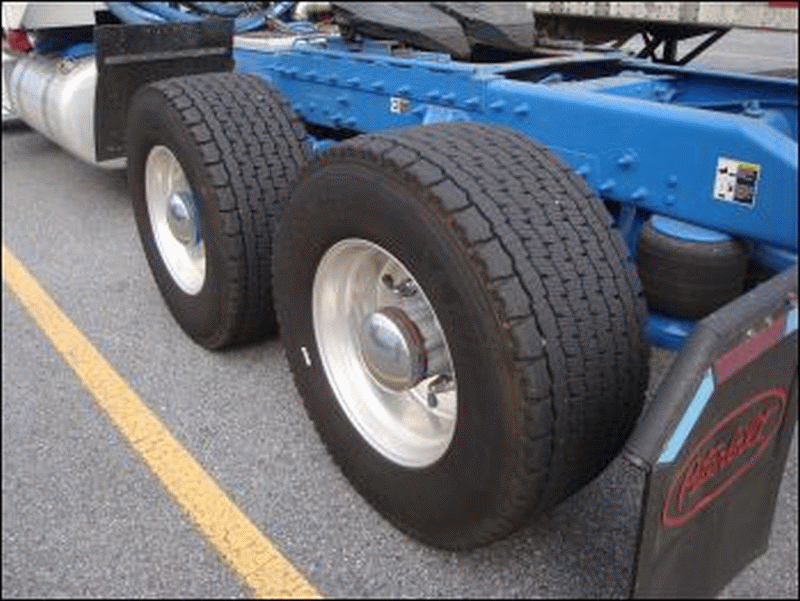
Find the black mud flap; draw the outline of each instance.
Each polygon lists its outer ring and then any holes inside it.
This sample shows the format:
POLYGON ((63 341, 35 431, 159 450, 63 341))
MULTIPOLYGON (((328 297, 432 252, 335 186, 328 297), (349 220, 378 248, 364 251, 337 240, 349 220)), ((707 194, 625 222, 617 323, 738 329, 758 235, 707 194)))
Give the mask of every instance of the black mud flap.
POLYGON ((432 2, 432 6, 456 19, 461 25, 471 45, 478 43, 493 47, 519 51, 531 51, 535 41, 533 12, 522 2, 432 2))
POLYGON ((142 85, 171 77, 233 70, 232 45, 233 21, 229 19, 209 19, 193 23, 168 23, 148 25, 115 25, 97 26, 94 30, 98 76, 95 97, 95 152, 98 161, 124 156, 126 119, 130 98, 142 85))
POLYGON ((336 2, 331 5, 337 21, 347 37, 348 31, 366 36, 403 42, 422 49, 450 54, 457 59, 469 60, 473 45, 482 44, 491 47, 523 52, 531 50, 535 42, 533 12, 522 2, 489 3, 485 2, 336 2))
POLYGON ((446 53, 463 60, 468 60, 471 51, 468 41, 458 21, 426 3, 340 2, 331 4, 336 21, 346 37, 352 32, 379 39, 387 39, 407 43, 412 46, 435 52, 446 53))
POLYGON ((646 471, 632 589, 634 597, 714 597, 743 568, 766 550, 779 487, 797 417, 798 327, 797 287, 798 273, 796 264, 703 320, 671 368, 623 451, 627 459, 646 471))

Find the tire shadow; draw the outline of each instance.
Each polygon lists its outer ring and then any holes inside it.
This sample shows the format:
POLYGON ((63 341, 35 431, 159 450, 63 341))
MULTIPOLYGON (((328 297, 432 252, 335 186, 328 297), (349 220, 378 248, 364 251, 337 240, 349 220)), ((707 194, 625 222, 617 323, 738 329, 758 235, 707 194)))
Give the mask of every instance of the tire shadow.
POLYGON ((25 122, 20 119, 15 117, 4 118, 2 122, 2 131, 4 135, 29 132, 34 131, 25 122))

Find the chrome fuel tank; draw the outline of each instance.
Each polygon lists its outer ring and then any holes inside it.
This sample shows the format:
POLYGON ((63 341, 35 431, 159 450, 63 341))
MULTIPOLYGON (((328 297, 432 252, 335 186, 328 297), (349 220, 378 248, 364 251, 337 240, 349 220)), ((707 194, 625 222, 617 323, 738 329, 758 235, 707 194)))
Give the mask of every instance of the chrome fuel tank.
POLYGON ((96 162, 94 130, 94 113, 97 72, 94 56, 75 59, 67 59, 31 53, 3 63, 4 86, 13 112, 27 124, 84 161, 102 168, 115 169, 125 167, 125 158, 96 162))

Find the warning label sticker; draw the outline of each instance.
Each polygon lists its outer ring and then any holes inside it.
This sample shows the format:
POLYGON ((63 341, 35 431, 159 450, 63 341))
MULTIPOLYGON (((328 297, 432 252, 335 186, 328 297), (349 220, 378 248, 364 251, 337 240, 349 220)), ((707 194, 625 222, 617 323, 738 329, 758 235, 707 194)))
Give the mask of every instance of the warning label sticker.
POLYGON ((758 180, 760 172, 760 166, 756 164, 743 162, 719 156, 717 166, 714 189, 714 198, 718 200, 732 202, 748 207, 754 207, 758 180))

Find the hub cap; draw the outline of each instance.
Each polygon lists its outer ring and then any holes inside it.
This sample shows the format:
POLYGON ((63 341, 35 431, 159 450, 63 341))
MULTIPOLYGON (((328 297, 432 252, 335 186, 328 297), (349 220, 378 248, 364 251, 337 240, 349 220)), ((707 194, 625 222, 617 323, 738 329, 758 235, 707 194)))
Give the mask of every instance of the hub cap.
POLYGON ((205 249, 201 232, 201 223, 195 199, 187 179, 178 161, 172 152, 164 146, 154 146, 150 152, 145 167, 145 193, 153 237, 161 257, 175 283, 187 294, 194 295, 200 291, 205 280, 206 266, 205 249))
POLYGON ((325 372, 340 405, 355 428, 370 445, 389 460, 407 467, 425 467, 439 459, 449 447, 455 430, 457 402, 456 380, 452 361, 443 331, 428 299, 412 275, 398 259, 378 245, 362 239, 346 239, 337 243, 326 252, 317 269, 313 286, 312 301, 314 332, 325 372))
POLYGON ((174 237, 185 246, 196 244, 199 237, 199 231, 197 230, 198 222, 194 213, 194 203, 191 197, 182 193, 176 192, 170 196, 167 209, 167 222, 170 230, 174 237))
POLYGON ((398 392, 406 390, 419 383, 424 375, 426 364, 424 341, 416 326, 402 309, 389 306, 378 310, 367 316, 362 325, 360 338, 362 358, 369 373, 379 384, 398 392))

